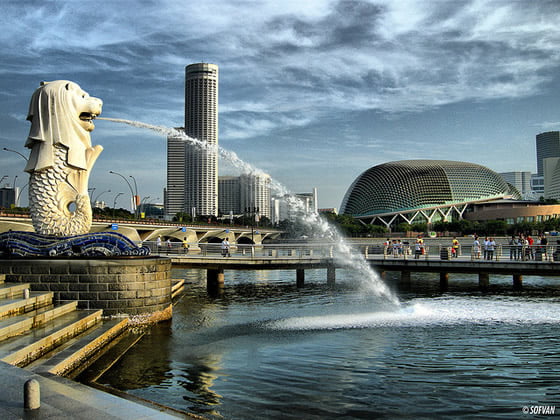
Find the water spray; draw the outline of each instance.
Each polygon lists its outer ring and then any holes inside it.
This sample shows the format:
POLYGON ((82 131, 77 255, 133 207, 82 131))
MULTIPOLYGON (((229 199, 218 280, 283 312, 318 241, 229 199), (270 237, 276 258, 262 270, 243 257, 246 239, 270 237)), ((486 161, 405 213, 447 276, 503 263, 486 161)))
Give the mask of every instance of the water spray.
MULTIPOLYGON (((359 252, 354 252, 337 229, 317 214, 306 212, 304 202, 291 193, 286 187, 276 180, 271 179, 271 190, 278 196, 283 197, 290 209, 294 210, 299 219, 308 226, 312 226, 322 239, 332 242, 335 251, 333 255, 338 265, 359 271, 364 277, 361 282, 372 292, 379 296, 386 297, 392 304, 399 305, 398 299, 370 266, 365 258, 359 252)), ((168 127, 149 124, 137 121, 104 117, 98 117, 97 119, 130 125, 134 127, 148 129, 169 137, 184 141, 196 147, 209 152, 216 152, 224 159, 244 173, 255 175, 265 175, 264 171, 240 159, 236 153, 225 149, 217 145, 212 144, 188 136, 184 131, 168 127)))

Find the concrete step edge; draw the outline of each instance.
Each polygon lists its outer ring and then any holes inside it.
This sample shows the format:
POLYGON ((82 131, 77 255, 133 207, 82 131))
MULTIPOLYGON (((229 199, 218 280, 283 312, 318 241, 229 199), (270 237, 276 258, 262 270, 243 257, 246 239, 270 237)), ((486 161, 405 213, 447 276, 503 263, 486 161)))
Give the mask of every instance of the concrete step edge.
POLYGON ((0 299, 4 298, 13 297, 19 297, 23 296, 25 289, 30 289, 30 283, 6 283, 2 282, 0 285, 0 299))
POLYGON ((28 299, 18 299, 8 302, 0 303, 0 320, 6 318, 34 310, 52 304, 54 293, 52 292, 32 292, 28 299))
POLYGON ((119 319, 104 321, 104 325, 96 331, 84 337, 65 350, 56 355, 36 371, 39 372, 47 372, 61 376, 65 376, 75 371, 78 367, 85 366, 88 359, 97 353, 103 351, 106 345, 123 333, 128 327, 128 318, 119 319))
POLYGON ((45 324, 53 319, 76 310, 78 301, 74 301, 66 304, 48 309, 46 309, 47 307, 40 308, 34 311, 0 321, 0 341, 19 335, 27 331, 45 324))
POLYGON ((101 321, 102 314, 103 310, 98 310, 77 320, 30 344, 5 356, 1 360, 5 362, 19 367, 23 367, 60 345, 67 340, 90 328, 94 325, 101 321))

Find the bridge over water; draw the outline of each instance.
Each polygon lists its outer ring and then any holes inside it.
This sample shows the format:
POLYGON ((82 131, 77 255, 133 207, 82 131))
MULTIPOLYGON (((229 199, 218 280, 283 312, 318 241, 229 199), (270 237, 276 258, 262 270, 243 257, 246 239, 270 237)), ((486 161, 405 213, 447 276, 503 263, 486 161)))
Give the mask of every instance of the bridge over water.
MULTIPOLYGON (((257 228, 222 225, 198 225, 174 223, 162 221, 122 220, 118 219, 112 220, 106 220, 94 219, 91 230, 92 233, 110 231, 120 233, 137 243, 155 241, 159 236, 165 242, 168 238, 178 244, 185 238, 192 248, 196 248, 201 244, 220 242, 228 236, 230 243, 249 244, 260 244, 264 240, 277 238, 282 232, 276 229, 257 228)), ((11 230, 30 232, 34 231, 31 220, 28 215, 0 212, 0 233, 11 230)))
MULTIPOLYGON (((514 288, 521 288, 524 275, 560 276, 560 261, 556 261, 557 257, 556 246, 542 247, 534 250, 532 259, 510 260, 508 247, 499 246, 491 260, 478 259, 468 247, 463 247, 462 254, 455 258, 448 258, 449 248, 441 245, 430 248, 416 260, 410 252, 404 252, 397 255, 388 254, 386 248, 374 247, 375 253, 370 253, 370 247, 361 245, 354 247, 354 251, 360 253, 382 277, 386 271, 396 271, 401 273, 401 281, 410 281, 411 272, 431 272, 440 274, 440 284, 443 289, 447 288, 450 273, 465 273, 478 274, 479 286, 484 289, 490 285, 490 275, 511 275, 514 288)), ((231 257, 222 257, 219 244, 209 244, 196 253, 181 254, 180 251, 169 255, 174 267, 206 269, 208 286, 215 287, 224 284, 224 270, 264 270, 293 269, 296 273, 296 284, 303 287, 306 269, 326 269, 326 279, 328 284, 335 284, 337 268, 348 268, 343 259, 337 258, 335 244, 323 244, 296 243, 290 244, 242 245, 232 248, 231 257)))

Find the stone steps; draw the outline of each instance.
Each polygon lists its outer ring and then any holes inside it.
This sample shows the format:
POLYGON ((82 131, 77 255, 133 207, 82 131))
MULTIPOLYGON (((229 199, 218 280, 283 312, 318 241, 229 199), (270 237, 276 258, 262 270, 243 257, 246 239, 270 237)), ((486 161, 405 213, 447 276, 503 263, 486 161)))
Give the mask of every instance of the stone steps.
POLYGON ((77 308, 77 302, 72 302, 56 307, 53 305, 46 306, 36 310, 12 317, 0 321, 0 342, 9 338, 25 333, 25 332, 43 325, 57 317, 76 310, 77 308))
POLYGON ((144 335, 144 331, 136 332, 138 331, 127 330, 109 345, 103 354, 84 369, 76 377, 80 382, 89 384, 93 383, 115 364, 119 361, 121 357, 141 339, 144 335))
POLYGON ((5 283, 5 275, 0 274, 0 360, 19 367, 24 367, 39 374, 76 375, 96 360, 113 341, 128 329, 128 318, 102 320, 103 310, 77 310, 78 301, 73 301, 58 305, 53 305, 53 292, 25 292, 29 287, 29 283, 5 283))
POLYGON ((19 297, 24 296, 24 292, 26 289, 30 289, 30 283, 5 284, 3 280, 0 284, 0 299, 19 297))
POLYGON ((29 298, 10 298, 0 299, 0 320, 35 310, 52 304, 53 296, 53 292, 30 292, 29 298))
POLYGON ((101 321, 102 310, 86 310, 82 311, 76 311, 66 314, 54 319, 43 326, 33 329, 29 333, 6 340, 0 348, 0 360, 19 367, 23 367, 70 339, 90 328, 101 321))
POLYGON ((61 376, 67 376, 71 373, 74 377, 96 360, 92 356, 101 354, 100 350, 104 350, 107 345, 121 335, 128 325, 128 318, 105 320, 91 328, 85 332, 69 340, 46 355, 26 367, 35 373, 49 373, 61 376))

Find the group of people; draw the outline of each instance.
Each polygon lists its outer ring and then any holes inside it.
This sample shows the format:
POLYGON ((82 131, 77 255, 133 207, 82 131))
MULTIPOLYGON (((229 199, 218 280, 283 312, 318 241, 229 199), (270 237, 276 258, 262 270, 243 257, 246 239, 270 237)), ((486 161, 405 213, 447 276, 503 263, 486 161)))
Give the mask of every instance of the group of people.
POLYGON ((392 254, 395 258, 403 254, 404 250, 404 244, 403 243, 400 239, 398 240, 395 239, 391 241, 388 237, 384 243, 385 251, 386 254, 392 254))
MULTIPOLYGON (((189 244, 186 237, 184 237, 182 241, 182 245, 183 253, 187 255, 189 248, 189 244)), ((162 243, 162 239, 159 235, 156 240, 156 244, 157 250, 158 255, 161 254, 162 243)), ((171 240, 169 238, 165 241, 167 251, 165 253, 170 254, 173 248, 171 240)))
POLYGON ((539 234, 536 241, 530 234, 520 234, 518 235, 512 235, 508 243, 510 251, 510 260, 520 260, 527 261, 525 260, 546 259, 548 256, 548 240, 544 234, 539 234))
POLYGON ((494 256, 494 252, 496 248, 496 244, 495 240, 491 237, 486 237, 481 241, 475 233, 474 237, 472 253, 474 259, 481 259, 482 255, 484 260, 493 260, 494 256))

